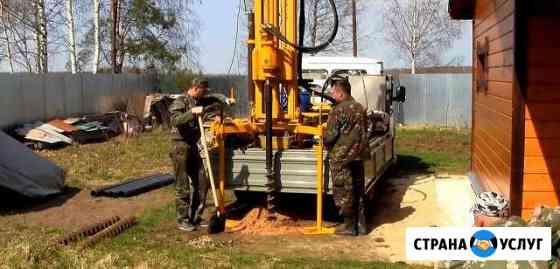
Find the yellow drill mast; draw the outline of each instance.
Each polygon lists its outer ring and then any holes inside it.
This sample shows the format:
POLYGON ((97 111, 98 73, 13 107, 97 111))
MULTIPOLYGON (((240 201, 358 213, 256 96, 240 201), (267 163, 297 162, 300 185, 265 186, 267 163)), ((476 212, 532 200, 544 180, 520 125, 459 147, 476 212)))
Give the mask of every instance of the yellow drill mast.
MULTIPOLYGON (((212 129, 219 142, 220 154, 220 188, 223 197, 225 177, 225 150, 223 140, 227 134, 242 134, 250 133, 256 135, 265 134, 266 138, 264 147, 266 151, 267 187, 267 206, 269 210, 274 211, 276 186, 275 180, 276 176, 272 166, 272 145, 273 133, 304 134, 317 136, 320 142, 315 148, 317 160, 317 225, 306 231, 308 233, 332 233, 333 230, 322 227, 323 169, 323 147, 322 143, 323 129, 319 114, 319 122, 313 126, 304 126, 298 107, 298 51, 293 44, 297 44, 297 29, 298 23, 297 0, 254 0, 254 32, 249 35, 253 37, 248 40, 248 45, 253 48, 250 54, 251 67, 249 76, 252 82, 254 90, 252 97, 253 108, 250 119, 238 119, 214 123, 212 129), (283 110, 280 103, 280 92, 284 90, 287 95, 287 111, 283 110)), ((336 10, 333 3, 333 10, 336 15, 336 10)))

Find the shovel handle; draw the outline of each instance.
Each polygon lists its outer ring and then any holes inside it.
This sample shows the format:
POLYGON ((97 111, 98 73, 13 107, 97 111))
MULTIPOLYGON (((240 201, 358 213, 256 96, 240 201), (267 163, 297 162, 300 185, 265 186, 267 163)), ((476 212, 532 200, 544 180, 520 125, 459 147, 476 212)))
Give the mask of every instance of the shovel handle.
POLYGON ((213 173, 212 169, 211 164, 206 138, 204 131, 203 121, 202 120, 202 116, 198 114, 198 123, 201 135, 201 142, 203 150, 205 154, 205 160, 206 162, 204 166, 206 167, 210 182, 215 206, 218 210, 217 209, 219 216, 221 213, 219 209, 219 205, 216 190, 213 173))

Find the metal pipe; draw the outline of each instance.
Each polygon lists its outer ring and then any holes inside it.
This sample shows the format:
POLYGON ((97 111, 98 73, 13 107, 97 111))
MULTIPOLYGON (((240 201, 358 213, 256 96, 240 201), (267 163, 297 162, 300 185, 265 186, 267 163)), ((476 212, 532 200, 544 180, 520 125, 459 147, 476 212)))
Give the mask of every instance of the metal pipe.
POLYGON ((247 82, 248 80, 248 97, 252 108, 252 104, 254 101, 255 92, 254 94, 255 89, 252 77, 253 73, 253 57, 252 53, 254 48, 254 43, 252 43, 255 39, 255 15, 253 12, 249 12, 248 15, 248 30, 249 36, 248 40, 252 42, 248 42, 248 51, 247 55, 248 61, 248 77, 247 82))
POLYGON ((265 145, 266 152, 266 173, 267 181, 266 185, 267 199, 267 209, 271 212, 275 212, 276 200, 276 193, 275 174, 273 170, 273 164, 272 141, 272 100, 273 88, 269 79, 267 79, 264 84, 265 98, 265 117, 266 146, 265 145))

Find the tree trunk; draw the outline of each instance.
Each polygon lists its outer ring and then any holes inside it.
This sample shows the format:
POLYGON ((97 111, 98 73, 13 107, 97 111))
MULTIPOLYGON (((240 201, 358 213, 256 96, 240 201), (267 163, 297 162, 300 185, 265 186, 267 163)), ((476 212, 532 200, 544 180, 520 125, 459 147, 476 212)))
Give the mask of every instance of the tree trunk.
POLYGON ((6 44, 7 56, 9 63, 10 68, 10 72, 14 73, 13 55, 11 49, 10 39, 8 33, 7 26, 8 28, 7 23, 5 19, 4 8, 3 2, 0 0, 0 22, 2 25, 3 30, 5 37, 6 44))
POLYGON ((35 10, 36 14, 36 22, 35 29, 36 33, 37 61, 37 73, 48 73, 48 64, 47 41, 47 29, 45 13, 45 0, 37 0, 35 10))
POLYGON ((357 24, 356 5, 356 0, 352 0, 352 30, 353 52, 353 56, 356 57, 358 56, 357 41, 357 24))
POLYGON ((413 58, 411 62, 411 74, 416 74, 415 67, 415 62, 416 62, 414 58, 413 58))
POLYGON ((113 20, 112 26, 111 43, 112 41, 111 57, 113 72, 114 73, 120 73, 121 71, 119 67, 118 58, 119 42, 119 21, 120 17, 119 10, 119 4, 120 0, 112 0, 112 22, 113 20))
POLYGON ((100 0, 93 0, 94 16, 94 51, 93 66, 92 71, 94 74, 97 73, 99 67, 100 51, 99 37, 100 11, 100 0))
POLYGON ((76 50, 75 39, 74 18, 73 13, 73 0, 65 0, 66 18, 67 29, 68 35, 68 41, 70 61, 70 65, 72 74, 75 74, 77 71, 76 50))

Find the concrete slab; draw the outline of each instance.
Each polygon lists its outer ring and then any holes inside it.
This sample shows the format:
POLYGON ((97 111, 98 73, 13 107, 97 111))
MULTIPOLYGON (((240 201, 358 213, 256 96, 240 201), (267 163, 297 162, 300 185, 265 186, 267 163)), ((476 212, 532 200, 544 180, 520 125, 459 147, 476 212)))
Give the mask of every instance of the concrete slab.
POLYGON ((467 177, 462 175, 458 176, 449 176, 445 178, 437 178, 433 176, 419 175, 421 176, 410 176, 401 178, 387 179, 386 184, 382 189, 382 193, 371 203, 374 209, 370 222, 374 225, 374 229, 369 235, 372 241, 382 240, 387 247, 376 249, 376 254, 385 259, 392 262, 406 261, 405 236, 406 228, 413 227, 471 226, 472 222, 469 214, 469 210, 473 201, 474 195, 467 177))

